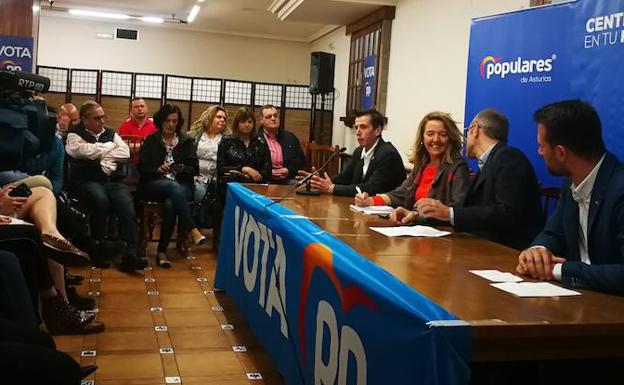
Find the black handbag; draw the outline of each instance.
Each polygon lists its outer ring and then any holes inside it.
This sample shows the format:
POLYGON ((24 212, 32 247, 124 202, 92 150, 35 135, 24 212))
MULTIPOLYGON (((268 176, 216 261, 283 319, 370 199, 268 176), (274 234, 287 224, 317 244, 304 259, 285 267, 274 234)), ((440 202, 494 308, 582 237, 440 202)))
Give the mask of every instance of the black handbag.
POLYGON ((207 182, 206 191, 201 201, 195 203, 193 213, 194 219, 197 227, 209 229, 215 227, 215 213, 218 208, 217 185, 216 181, 207 182))

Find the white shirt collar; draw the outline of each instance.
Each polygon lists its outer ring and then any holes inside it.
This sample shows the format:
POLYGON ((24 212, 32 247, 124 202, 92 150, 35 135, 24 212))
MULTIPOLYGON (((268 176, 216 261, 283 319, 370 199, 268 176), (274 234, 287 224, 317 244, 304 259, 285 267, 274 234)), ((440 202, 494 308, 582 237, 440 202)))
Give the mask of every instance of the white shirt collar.
POLYGON ((363 147, 361 155, 361 159, 370 159, 372 156, 374 152, 374 150, 379 142, 379 136, 376 141, 372 147, 367 151, 365 147, 363 147))
POLYGON ((573 182, 570 187, 573 197, 575 201, 586 201, 590 200, 593 189, 598 172, 605 157, 604 153, 599 161, 581 183, 576 187, 573 182))
POLYGON ((492 144, 487 150, 486 148, 485 152, 477 159, 479 168, 482 169, 485 165, 493 148, 498 143, 494 143, 496 144, 492 144))

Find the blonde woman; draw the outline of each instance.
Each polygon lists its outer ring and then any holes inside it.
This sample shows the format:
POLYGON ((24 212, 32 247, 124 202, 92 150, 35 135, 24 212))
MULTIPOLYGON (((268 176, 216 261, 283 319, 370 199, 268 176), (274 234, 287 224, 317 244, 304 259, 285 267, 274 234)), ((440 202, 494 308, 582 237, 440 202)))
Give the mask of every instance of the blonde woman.
POLYGON ((434 198, 449 206, 460 203, 468 192, 470 181, 468 166, 465 160, 461 157, 462 135, 459 129, 449 113, 441 112, 431 112, 426 115, 419 124, 415 143, 409 160, 414 166, 412 171, 405 181, 397 188, 389 192, 372 196, 365 193, 357 194, 355 198, 355 204, 359 206, 384 205, 389 205, 397 208, 390 217, 398 223, 403 224, 424 220, 414 208, 415 203, 422 198, 434 198))
POLYGON ((188 134, 195 140, 197 157, 199 161, 199 174, 195 179, 195 186, 194 199, 196 203, 201 202, 207 190, 208 183, 216 183, 217 179, 217 159, 218 149, 227 121, 227 112, 222 106, 216 105, 209 108, 201 114, 200 118, 193 123, 188 134))

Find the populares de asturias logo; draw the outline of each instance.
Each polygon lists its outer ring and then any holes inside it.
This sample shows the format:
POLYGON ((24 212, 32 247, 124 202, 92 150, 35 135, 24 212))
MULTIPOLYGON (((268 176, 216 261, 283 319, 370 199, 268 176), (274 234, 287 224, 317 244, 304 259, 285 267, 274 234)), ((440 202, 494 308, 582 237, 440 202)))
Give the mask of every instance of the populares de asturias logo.
POLYGON ((493 77, 499 77, 503 79, 510 74, 523 74, 548 73, 552 71, 553 67, 553 62, 556 58, 555 53, 551 57, 535 59, 525 59, 521 57, 518 57, 514 60, 506 61, 501 57, 495 57, 491 55, 486 56, 480 63, 480 74, 482 78, 489 79, 493 77))

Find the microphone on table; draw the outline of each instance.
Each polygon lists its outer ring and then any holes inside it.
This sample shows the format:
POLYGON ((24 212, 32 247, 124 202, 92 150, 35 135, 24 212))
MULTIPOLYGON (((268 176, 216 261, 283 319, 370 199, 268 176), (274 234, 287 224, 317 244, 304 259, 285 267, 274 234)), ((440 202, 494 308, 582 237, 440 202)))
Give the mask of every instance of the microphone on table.
POLYGON ((320 192, 315 190, 311 190, 311 180, 314 175, 317 174, 320 176, 321 174, 333 159, 339 154, 346 151, 346 147, 342 147, 337 151, 331 154, 331 156, 322 164, 320 168, 310 173, 304 178, 298 182, 297 186, 301 186, 306 183, 306 189, 302 191, 297 191, 297 194, 306 195, 320 195, 320 192))
POLYGON ((335 152, 322 164, 320 168, 310 173, 305 177, 292 186, 285 194, 278 199, 272 202, 265 206, 265 209, 272 205, 279 203, 289 195, 297 188, 305 184, 306 184, 306 191, 297 192, 298 194, 309 195, 321 195, 318 191, 311 190, 310 181, 314 175, 321 173, 337 155, 346 151, 347 147, 343 147, 335 152))

